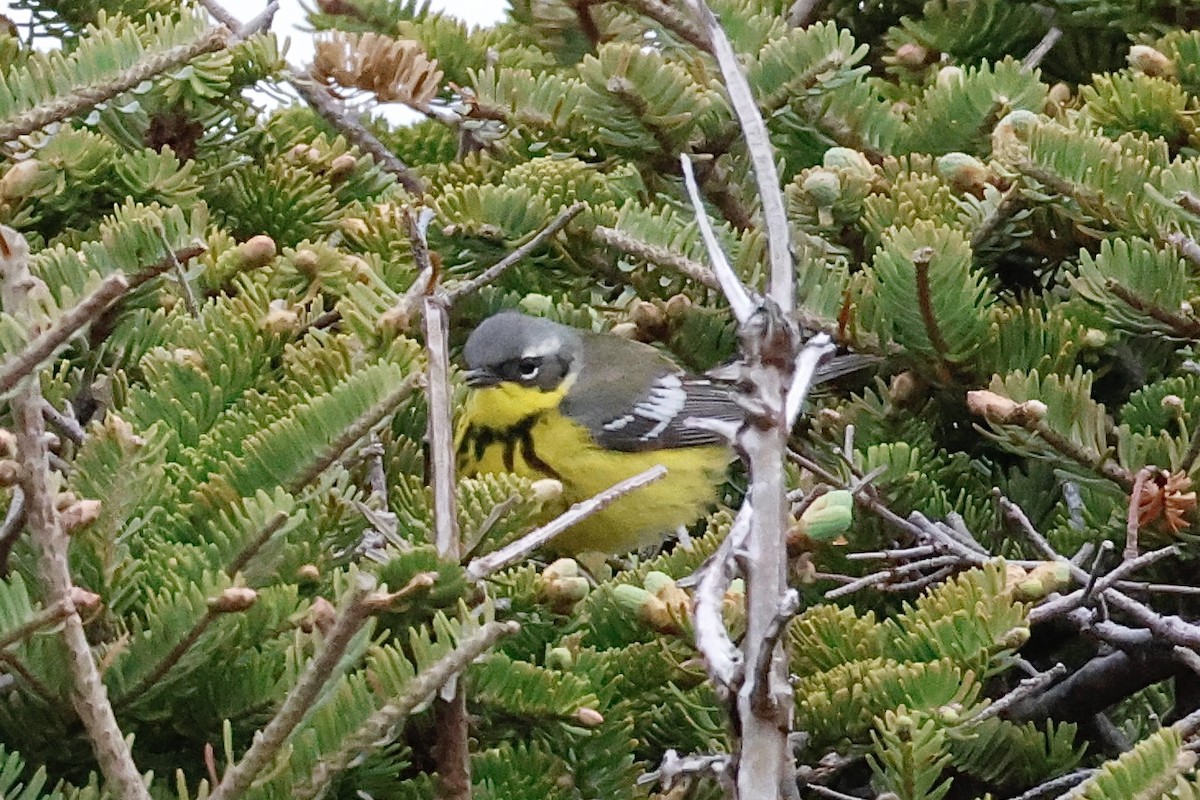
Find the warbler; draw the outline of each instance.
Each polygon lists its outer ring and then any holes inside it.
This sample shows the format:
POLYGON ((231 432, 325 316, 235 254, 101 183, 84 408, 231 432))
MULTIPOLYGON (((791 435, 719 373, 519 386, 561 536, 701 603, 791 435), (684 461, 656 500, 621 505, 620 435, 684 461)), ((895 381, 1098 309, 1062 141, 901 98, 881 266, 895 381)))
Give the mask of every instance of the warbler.
POLYGON ((616 555, 661 542, 668 535, 698 519, 715 500, 718 485, 734 452, 718 433, 688 424, 691 417, 740 422, 744 415, 729 384, 688 374, 655 347, 616 336, 586 331, 515 312, 502 312, 484 320, 469 336, 464 352, 469 393, 455 438, 461 474, 509 472, 535 479, 552 478, 562 482, 564 507, 586 499, 660 463, 668 470, 664 478, 631 492, 567 530, 552 542, 549 549, 569 555, 591 550, 616 555))

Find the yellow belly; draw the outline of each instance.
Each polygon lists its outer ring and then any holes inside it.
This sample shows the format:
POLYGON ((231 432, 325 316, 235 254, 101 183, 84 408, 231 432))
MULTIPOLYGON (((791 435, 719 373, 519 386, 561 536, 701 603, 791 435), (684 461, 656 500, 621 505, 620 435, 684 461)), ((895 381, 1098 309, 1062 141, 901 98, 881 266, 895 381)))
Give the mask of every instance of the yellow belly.
MULTIPOLYGON (((661 463, 668 471, 664 478, 627 495, 561 534, 549 545, 553 551, 569 554, 592 550, 612 554, 625 553, 657 542, 699 518, 716 498, 716 488, 731 457, 731 450, 722 446, 706 446, 637 452, 604 451, 597 447, 584 428, 550 408, 498 430, 463 424, 459 432, 459 469, 464 474, 511 472, 533 479, 554 478, 562 482, 564 491, 562 507, 546 510, 548 520, 571 504, 587 499, 621 481, 661 463)), ((485 405, 507 401, 496 388, 473 392, 463 419, 470 420, 505 418, 503 414, 491 414, 485 405)))

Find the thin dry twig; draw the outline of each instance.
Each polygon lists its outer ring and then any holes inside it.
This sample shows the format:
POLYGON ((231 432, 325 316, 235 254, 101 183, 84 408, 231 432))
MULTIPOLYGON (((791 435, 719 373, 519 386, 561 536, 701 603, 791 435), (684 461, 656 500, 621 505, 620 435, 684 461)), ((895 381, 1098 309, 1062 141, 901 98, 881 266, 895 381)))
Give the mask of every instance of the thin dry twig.
POLYGON ((23 532, 26 519, 26 510, 24 492, 19 485, 13 487, 11 499, 3 522, 0 526, 0 577, 6 577, 8 573, 8 560, 13 548, 23 532))
POLYGON ((668 473, 663 465, 656 465, 644 471, 619 482, 608 489, 588 499, 572 505, 568 510, 548 523, 532 531, 506 546, 471 561, 467 568, 467 574, 473 580, 479 580, 519 561, 574 525, 607 507, 625 495, 662 478, 668 473))
POLYGON ((321 650, 306 665, 300 677, 268 724, 255 735, 249 748, 238 762, 230 767, 210 795, 210 800, 235 800, 243 795, 258 774, 275 758, 291 733, 302 720, 319 694, 334 674, 339 662, 374 608, 369 596, 375 588, 374 579, 364 573, 358 573, 357 583, 347 596, 344 607, 326 637, 321 650))
POLYGON ((726 297, 736 320, 743 324, 747 321, 757 305, 748 289, 743 285, 725 256, 703 206, 703 202, 690 158, 684 153, 680 158, 685 185, 691 202, 700 232, 711 261, 713 274, 721 290, 726 297))
POLYGON ((1143 492, 1148 481, 1152 480, 1155 471, 1147 467, 1143 467, 1135 475, 1128 508, 1126 532, 1126 541, 1122 559, 1129 561, 1137 558, 1139 550, 1138 541, 1139 526, 1141 514, 1141 504, 1143 492))
POLYGON ((372 157, 381 168, 393 175, 410 194, 420 198, 425 192, 424 182, 413 171, 356 118, 323 86, 306 74, 293 68, 289 67, 285 75, 298 94, 323 118, 345 135, 347 139, 372 157))
POLYGON ((786 314, 795 307, 795 281, 792 257, 790 231, 773 148, 767 129, 740 62, 721 26, 704 0, 690 0, 690 4, 709 34, 711 50, 721 69, 726 89, 740 126, 753 167, 767 240, 770 274, 769 295, 786 314))
POLYGON ((407 718, 414 710, 430 700, 439 688, 458 675, 476 658, 488 650, 502 637, 515 633, 520 625, 514 621, 490 621, 462 639, 454 649, 412 679, 406 687, 403 695, 392 700, 371 715, 361 727, 347 738, 333 755, 318 762, 307 784, 297 787, 292 795, 300 800, 309 800, 320 795, 334 777, 349 766, 361 753, 376 750, 382 742, 393 740, 407 718))
POLYGON ((1020 681, 1014 689, 994 701, 969 720, 967 724, 976 724, 992 717, 999 716, 1013 706, 1043 692, 1048 687, 1067 675, 1067 667, 1061 663, 1057 663, 1050 669, 1031 676, 1020 681))
POLYGON ((1026 56, 1022 61, 1022 72, 1028 73, 1037 68, 1045 57, 1062 36, 1064 32, 1057 27, 1051 27, 1039 42, 1026 56))
POLYGON ((743 547, 750 528, 751 505, 745 502, 738 512, 728 534, 714 554, 701 569, 694 597, 694 627, 696 647, 704 658, 707 670, 719 697, 729 698, 735 693, 742 680, 744 659, 726 629, 722 612, 723 598, 736 572, 736 557, 743 547))
MULTIPOLYGON (((426 403, 428 411, 427 432, 431 465, 431 480, 434 497, 434 544, 440 556, 457 562, 461 557, 461 545, 457 519, 455 458, 451 403, 447 299, 436 287, 437 273, 430 256, 426 233, 434 214, 428 208, 416 213, 406 208, 404 220, 415 262, 422 275, 430 275, 429 292, 423 298, 422 314, 427 358, 426 403)), ((435 751, 440 796, 449 800, 469 800, 471 793, 469 725, 464 688, 455 682, 443 690, 442 697, 435 701, 437 736, 435 751)))
MULTIPOLYGON (((39 576, 47 604, 61 604, 68 610, 61 629, 73 685, 72 702, 85 730, 105 779, 120 796, 134 800, 151 800, 116 719, 75 603, 75 591, 68 560, 68 539, 55 508, 55 492, 51 480, 43 407, 45 402, 37 379, 25 380, 12 402, 18 450, 23 467, 22 482, 28 526, 39 548, 39 576)), ((16 230, 0 225, 0 299, 4 308, 19 316, 25 310, 29 292, 35 284, 28 268, 29 249, 25 240, 16 230)))

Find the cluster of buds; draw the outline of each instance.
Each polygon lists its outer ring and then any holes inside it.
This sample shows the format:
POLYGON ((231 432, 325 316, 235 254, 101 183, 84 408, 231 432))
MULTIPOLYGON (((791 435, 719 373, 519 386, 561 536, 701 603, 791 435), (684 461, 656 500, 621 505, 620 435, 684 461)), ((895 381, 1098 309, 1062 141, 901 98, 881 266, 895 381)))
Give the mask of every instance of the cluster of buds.
POLYGON ((59 514, 60 523, 64 532, 70 534, 87 527, 99 518, 102 508, 101 501, 94 499, 80 499, 70 492, 62 492, 55 497, 55 506, 59 514))
POLYGON ((852 493, 846 490, 833 490, 819 496, 806 508, 788 531, 788 544, 790 550, 805 550, 813 542, 830 542, 848 530, 853 521, 854 498, 852 493))
POLYGON ((1072 581, 1071 571, 1067 564, 1057 561, 1046 561, 1029 570, 1014 564, 1006 564, 1006 586, 1012 593, 1014 599, 1025 602, 1031 602, 1043 599, 1070 586, 1072 581))
POLYGON ((350 176, 357 167, 357 159, 348 153, 344 153, 333 158, 326 164, 326 154, 316 147, 303 143, 297 143, 287 154, 288 159, 294 162, 303 164, 326 175, 332 184, 340 183, 350 176))
POLYGON ((642 587, 631 584, 622 584, 615 586, 612 593, 618 607, 647 627, 659 633, 682 634, 690 625, 691 598, 670 576, 658 571, 651 571, 645 576, 642 587))
POLYGON ((578 562, 570 558, 561 558, 548 565, 541 574, 539 588, 540 597, 555 610, 566 613, 577 603, 587 597, 590 587, 588 579, 583 573, 578 562))

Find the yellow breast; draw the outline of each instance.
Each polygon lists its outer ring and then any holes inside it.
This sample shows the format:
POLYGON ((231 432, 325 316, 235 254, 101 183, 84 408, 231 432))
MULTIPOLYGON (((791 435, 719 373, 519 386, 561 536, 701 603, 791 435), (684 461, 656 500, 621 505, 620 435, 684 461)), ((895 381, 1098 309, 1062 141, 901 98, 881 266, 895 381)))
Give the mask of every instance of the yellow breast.
POLYGON ((732 455, 728 447, 706 446, 637 452, 606 451, 598 448, 586 429, 556 411, 564 392, 533 392, 503 385, 472 391, 464 410, 458 433, 459 470, 464 474, 510 472, 533 479, 554 478, 564 484, 563 507, 546 510, 547 518, 659 463, 668 469, 666 477, 629 494, 560 535, 550 546, 556 552, 572 554, 588 550, 614 554, 628 552, 657 542, 699 518, 716 497, 716 487, 732 455))

